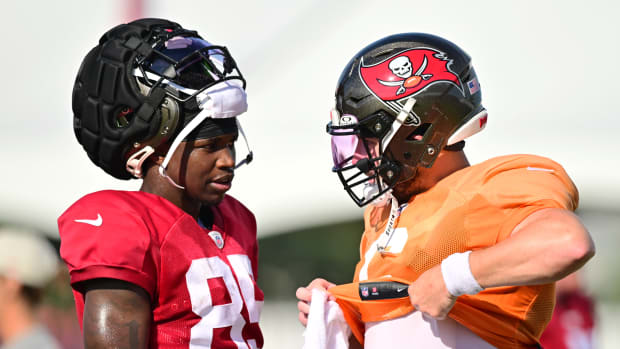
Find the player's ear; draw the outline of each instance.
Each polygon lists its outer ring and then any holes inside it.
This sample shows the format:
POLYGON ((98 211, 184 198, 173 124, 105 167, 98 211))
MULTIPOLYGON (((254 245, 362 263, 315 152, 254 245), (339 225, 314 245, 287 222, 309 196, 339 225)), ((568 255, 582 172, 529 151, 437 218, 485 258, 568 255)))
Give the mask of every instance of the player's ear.
POLYGON ((149 161, 154 164, 159 166, 160 165, 163 163, 165 157, 166 156, 158 153, 155 153, 150 156, 149 161))
POLYGON ((154 164, 158 166, 162 164, 169 149, 170 145, 169 143, 164 143, 155 149, 155 152, 149 157, 149 161, 154 164))

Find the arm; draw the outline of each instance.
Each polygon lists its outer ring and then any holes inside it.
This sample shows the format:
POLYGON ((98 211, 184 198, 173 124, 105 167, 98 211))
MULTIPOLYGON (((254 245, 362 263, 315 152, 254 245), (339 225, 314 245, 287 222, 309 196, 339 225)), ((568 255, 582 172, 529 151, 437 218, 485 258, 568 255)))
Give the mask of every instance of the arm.
POLYGON ((152 315, 149 296, 146 291, 138 286, 124 281, 112 279, 95 279, 84 282, 81 286, 85 295, 85 302, 83 320, 84 345, 86 349, 95 348, 147 348, 149 340, 149 330, 152 315))
MULTIPOLYGON (((491 287, 542 284, 556 281, 580 268, 594 255, 595 249, 590 235, 574 213, 565 209, 547 208, 538 211, 525 218, 513 231, 510 237, 493 246, 472 252, 469 257, 470 269, 477 282, 484 288, 491 287)), ((415 308, 439 319, 445 318, 457 299, 447 291, 440 264, 423 273, 409 288, 410 299, 415 308)))
POLYGON ((556 281, 575 271, 585 264, 595 253, 594 244, 588 232, 575 214, 568 210, 553 208, 538 210, 526 218, 514 229, 510 237, 494 246, 484 249, 472 252, 470 256, 470 265, 472 273, 482 287, 542 284, 556 281))

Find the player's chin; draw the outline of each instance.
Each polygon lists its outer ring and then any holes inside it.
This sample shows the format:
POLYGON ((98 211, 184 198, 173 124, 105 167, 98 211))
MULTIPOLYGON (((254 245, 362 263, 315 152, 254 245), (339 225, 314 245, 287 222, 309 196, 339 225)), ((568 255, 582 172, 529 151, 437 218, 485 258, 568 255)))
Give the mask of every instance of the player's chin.
POLYGON ((226 195, 228 189, 222 190, 223 189, 214 190, 208 186, 204 193, 202 194, 200 199, 202 203, 208 205, 213 206, 217 205, 222 202, 222 201, 226 195))
POLYGON ((225 196, 225 193, 221 194, 215 194, 205 195, 201 198, 200 202, 204 205, 211 206, 215 206, 222 202, 225 196))

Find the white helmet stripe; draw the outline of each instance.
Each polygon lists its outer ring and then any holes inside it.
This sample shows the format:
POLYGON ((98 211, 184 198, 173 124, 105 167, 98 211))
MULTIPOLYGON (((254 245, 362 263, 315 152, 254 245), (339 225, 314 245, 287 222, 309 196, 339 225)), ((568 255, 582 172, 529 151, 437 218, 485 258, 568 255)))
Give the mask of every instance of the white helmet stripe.
POLYGON ((392 124, 390 131, 384 136, 381 142, 382 146, 382 151, 386 151, 385 150, 400 127, 405 121, 409 115, 412 109, 416 102, 415 98, 412 97, 408 99, 403 107, 392 124))
POLYGON ((460 127, 452 134, 448 140, 446 145, 451 145, 459 142, 481 131, 485 127, 488 114, 486 110, 482 110, 467 122, 460 127))

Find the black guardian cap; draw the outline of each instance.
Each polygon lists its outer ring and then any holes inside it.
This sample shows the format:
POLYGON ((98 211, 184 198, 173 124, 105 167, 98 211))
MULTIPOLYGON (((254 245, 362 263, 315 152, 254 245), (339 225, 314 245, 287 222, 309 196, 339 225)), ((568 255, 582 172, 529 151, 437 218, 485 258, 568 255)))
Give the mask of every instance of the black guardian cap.
MULTIPOLYGON (((88 53, 81 64, 73 89, 74 131, 78 141, 83 147, 92 161, 106 172, 119 179, 127 179, 141 176, 141 163, 160 145, 170 140, 200 112, 204 97, 204 91, 223 81, 235 81, 239 83, 241 91, 236 98, 245 104, 245 80, 238 69, 234 60, 225 47, 212 45, 202 39, 197 32, 182 28, 179 24, 167 20, 150 18, 138 20, 112 28, 101 37, 99 44, 88 53)), ((214 121, 205 120, 229 130, 237 130, 235 119, 214 121)), ((242 112, 244 108, 236 108, 242 112)))

